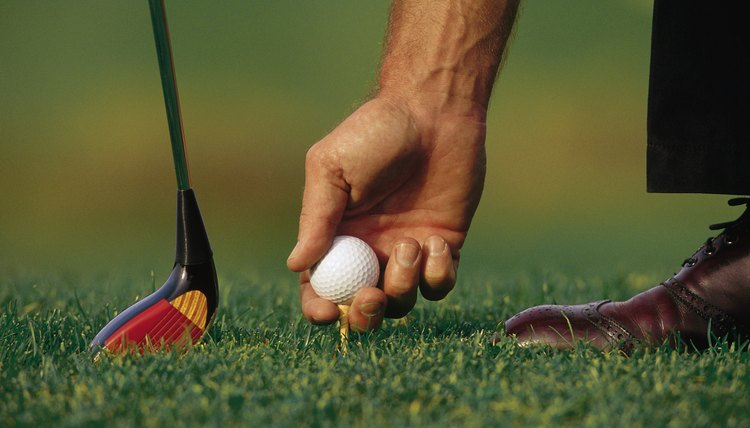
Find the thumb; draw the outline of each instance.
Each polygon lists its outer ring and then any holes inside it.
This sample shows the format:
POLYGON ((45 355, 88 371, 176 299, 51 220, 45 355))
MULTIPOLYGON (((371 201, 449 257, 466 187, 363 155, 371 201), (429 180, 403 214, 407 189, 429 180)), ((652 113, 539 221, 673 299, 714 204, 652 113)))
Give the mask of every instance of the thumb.
POLYGON ((306 161, 306 169, 305 186, 299 223, 298 241, 287 261, 287 266, 291 271, 300 272, 308 269, 321 258, 330 247, 346 207, 349 194, 349 187, 344 180, 340 167, 331 162, 325 162, 314 146, 308 153, 306 161))

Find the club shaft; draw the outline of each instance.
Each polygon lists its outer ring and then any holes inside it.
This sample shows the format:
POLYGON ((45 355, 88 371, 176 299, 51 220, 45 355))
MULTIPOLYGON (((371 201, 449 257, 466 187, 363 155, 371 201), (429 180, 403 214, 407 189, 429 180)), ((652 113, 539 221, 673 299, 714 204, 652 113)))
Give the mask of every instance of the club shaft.
POLYGON ((164 0, 149 0, 149 4, 160 71, 169 129, 178 188, 182 190, 190 189, 189 173, 182 121, 172 53, 164 4, 164 0))

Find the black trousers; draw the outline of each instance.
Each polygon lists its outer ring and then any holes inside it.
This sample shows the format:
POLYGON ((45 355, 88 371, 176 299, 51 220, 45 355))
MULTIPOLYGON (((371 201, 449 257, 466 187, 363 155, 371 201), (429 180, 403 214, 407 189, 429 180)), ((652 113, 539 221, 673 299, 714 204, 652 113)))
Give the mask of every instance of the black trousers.
POLYGON ((746 7, 733 2, 701 2, 690 0, 655 0, 654 11, 648 109, 647 181, 649 192, 686 192, 691 193, 750 194, 750 24, 745 13, 746 7))

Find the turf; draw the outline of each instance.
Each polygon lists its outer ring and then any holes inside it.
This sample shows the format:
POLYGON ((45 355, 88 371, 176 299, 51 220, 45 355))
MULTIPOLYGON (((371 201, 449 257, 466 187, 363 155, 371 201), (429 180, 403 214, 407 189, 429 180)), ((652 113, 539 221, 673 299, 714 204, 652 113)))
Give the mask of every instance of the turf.
POLYGON ((511 312, 545 301, 582 301, 607 295, 620 298, 656 279, 648 275, 576 276, 555 272, 529 272, 506 275, 497 272, 467 273, 449 299, 436 304, 420 301, 407 323, 389 321, 381 331, 352 338, 348 355, 336 355, 337 330, 333 327, 311 327, 300 316, 293 277, 281 274, 270 280, 259 274, 220 275, 222 306, 209 338, 186 354, 168 353, 91 361, 86 347, 95 332, 114 314, 114 308, 123 308, 158 284, 147 274, 82 277, 71 274, 43 277, 26 274, 5 275, 0 281, 0 426, 113 426, 425 426, 750 426, 750 380, 746 347, 717 342, 710 351, 700 353, 678 352, 665 349, 638 351, 629 357, 580 346, 571 352, 517 348, 510 339, 492 347, 487 340, 511 312))

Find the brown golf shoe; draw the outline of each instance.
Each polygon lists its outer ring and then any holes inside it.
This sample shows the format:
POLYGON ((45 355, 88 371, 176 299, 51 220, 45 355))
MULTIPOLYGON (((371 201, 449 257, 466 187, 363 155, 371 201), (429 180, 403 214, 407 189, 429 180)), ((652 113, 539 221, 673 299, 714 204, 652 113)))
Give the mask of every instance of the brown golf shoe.
MULTIPOLYGON (((711 238, 691 257, 685 261, 679 273, 657 286, 639 294, 624 302, 614 302, 607 300, 572 306, 546 305, 526 309, 505 322, 505 335, 515 336, 521 346, 546 345, 562 349, 571 348, 576 341, 584 341, 602 349, 618 349, 626 351, 638 346, 659 346, 666 343, 675 348, 680 343, 688 344, 690 349, 705 349, 714 337, 725 337, 731 341, 742 337, 750 339, 750 198, 737 198, 729 201, 730 205, 747 205, 745 212, 735 221, 711 226, 712 230, 724 230, 715 238, 711 238)), ((493 340, 500 340, 498 334, 493 340)))

